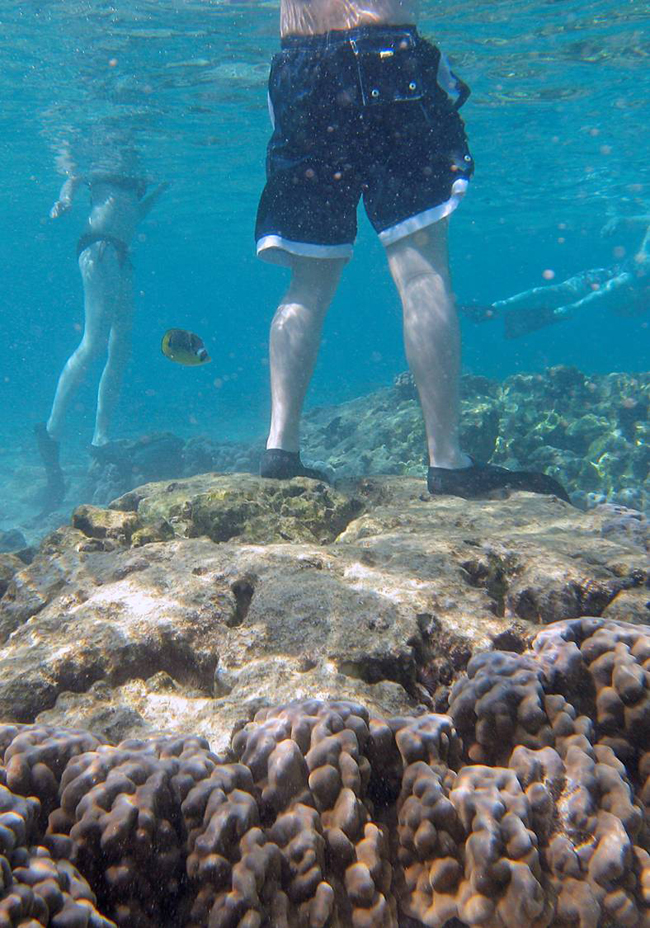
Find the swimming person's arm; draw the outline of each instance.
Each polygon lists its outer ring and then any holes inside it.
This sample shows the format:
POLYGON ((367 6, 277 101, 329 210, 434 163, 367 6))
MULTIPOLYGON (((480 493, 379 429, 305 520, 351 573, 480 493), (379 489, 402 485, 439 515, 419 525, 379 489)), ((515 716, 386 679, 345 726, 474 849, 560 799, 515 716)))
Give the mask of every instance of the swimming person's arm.
POLYGON ((628 271, 622 271, 609 279, 585 297, 573 303, 556 308, 553 312, 558 321, 573 317, 577 312, 597 306, 604 301, 606 308, 612 309, 607 304, 616 302, 615 296, 621 295, 617 292, 626 287, 634 286, 634 276, 628 271))
POLYGON ((495 301, 492 305, 494 310, 499 313, 516 309, 520 307, 527 309, 560 307, 564 305, 569 298, 581 298, 591 293, 595 283, 600 286, 601 282, 612 276, 611 270, 604 268, 596 268, 583 271, 557 284, 549 284, 532 288, 500 301, 495 301))
POLYGON ((79 175, 74 175, 66 179, 62 186, 57 200, 52 207, 49 214, 51 219, 56 219, 71 208, 74 197, 78 188, 84 181, 83 177, 79 175))
POLYGON ((579 299, 554 305, 550 300, 544 305, 514 307, 505 305, 508 300, 494 306, 501 309, 504 319, 504 332, 506 339, 518 338, 559 322, 572 318, 576 313, 610 298, 612 294, 631 283, 632 275, 624 270, 614 275, 611 269, 595 269, 576 276, 555 287, 546 289, 553 292, 556 298, 559 294, 574 296, 584 293, 579 299))
POLYGON ((165 182, 158 185, 151 193, 147 195, 141 200, 139 205, 140 211, 140 219, 143 219, 151 210, 160 197, 170 186, 170 182, 165 182))

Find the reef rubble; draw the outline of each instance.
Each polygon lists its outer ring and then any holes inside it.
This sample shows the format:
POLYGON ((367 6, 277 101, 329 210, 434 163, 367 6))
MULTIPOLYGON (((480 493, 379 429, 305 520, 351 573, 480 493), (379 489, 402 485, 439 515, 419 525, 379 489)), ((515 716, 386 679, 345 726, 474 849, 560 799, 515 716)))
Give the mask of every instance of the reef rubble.
POLYGON ((640 513, 610 504, 582 512, 556 498, 523 493, 482 501, 427 497, 416 477, 372 477, 331 486, 311 480, 267 481, 248 475, 203 474, 131 489, 105 508, 84 504, 29 559, 3 554, 4 592, 0 602, 0 926, 225 928, 646 928, 650 923, 650 578, 648 526, 640 513))

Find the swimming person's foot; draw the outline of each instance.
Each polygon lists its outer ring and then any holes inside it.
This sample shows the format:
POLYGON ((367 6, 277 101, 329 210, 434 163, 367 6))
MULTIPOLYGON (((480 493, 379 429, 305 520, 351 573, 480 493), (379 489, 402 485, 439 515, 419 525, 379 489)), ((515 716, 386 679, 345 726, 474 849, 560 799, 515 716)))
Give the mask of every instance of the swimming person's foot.
POLYGON ((44 503, 42 512, 46 513, 58 508, 65 496, 65 486, 63 474, 59 461, 59 442, 50 436, 45 423, 39 423, 34 426, 34 432, 36 437, 39 455, 44 466, 46 477, 46 485, 43 496, 44 503))
POLYGON ((301 461, 299 452, 288 452, 281 449, 266 449, 262 454, 259 473, 261 477, 275 479, 290 479, 294 477, 306 477, 328 483, 329 479, 323 472, 316 469, 304 466, 301 461))
POLYGON ((472 464, 468 467, 459 469, 449 469, 429 466, 426 484, 431 495, 451 495, 466 498, 479 497, 499 489, 521 490, 543 494, 554 495, 565 501, 570 502, 569 496, 563 486, 553 478, 540 472, 512 471, 505 468, 472 460, 472 464))

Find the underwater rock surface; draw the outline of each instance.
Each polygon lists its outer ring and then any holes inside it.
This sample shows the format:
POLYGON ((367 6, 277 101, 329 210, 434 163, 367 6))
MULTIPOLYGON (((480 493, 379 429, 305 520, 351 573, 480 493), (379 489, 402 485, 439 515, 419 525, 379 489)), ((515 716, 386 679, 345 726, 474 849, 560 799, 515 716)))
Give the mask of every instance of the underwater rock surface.
POLYGON ((404 477, 366 478, 350 485, 346 493, 313 480, 273 481, 245 475, 207 475, 144 485, 115 500, 107 510, 83 504, 73 514, 71 523, 48 536, 29 565, 5 555, 5 593, 0 602, 0 719, 86 727, 114 741, 154 732, 189 731, 205 736, 217 751, 226 748, 233 726, 262 707, 285 703, 294 698, 352 699, 385 716, 433 709, 447 711, 450 686, 473 654, 495 646, 519 652, 541 624, 587 615, 649 623, 648 527, 641 514, 606 505, 584 513, 555 498, 517 492, 507 499, 476 501, 423 495, 421 480, 404 477))
POLYGON ((646 928, 650 920, 650 576, 647 523, 641 513, 608 503, 585 513, 556 498, 523 493, 480 502, 426 495, 420 478, 366 478, 333 488, 314 480, 274 481, 243 475, 206 474, 138 486, 104 508, 85 504, 26 561, 3 554, 4 590, 0 605, 0 925, 96 928, 250 928, 463 928, 646 928))

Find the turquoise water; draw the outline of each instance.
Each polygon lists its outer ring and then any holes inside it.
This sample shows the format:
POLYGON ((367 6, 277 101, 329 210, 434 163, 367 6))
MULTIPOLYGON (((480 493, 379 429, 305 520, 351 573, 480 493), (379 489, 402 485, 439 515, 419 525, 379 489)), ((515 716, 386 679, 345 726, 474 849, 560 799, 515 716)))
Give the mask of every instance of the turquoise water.
MULTIPOLYGON (((134 251, 137 303, 133 357, 126 379, 114 437, 164 428, 186 436, 204 432, 219 440, 264 433, 268 417, 267 339, 269 319, 286 282, 285 273, 254 258, 253 227, 257 200, 264 181, 264 151, 269 131, 265 86, 269 61, 277 46, 278 4, 198 2, 4 2, 0 7, 0 62, 3 86, 2 131, 3 195, 0 199, 0 259, 3 269, 2 357, 0 442, 27 446, 34 423, 46 419, 60 368, 79 340, 83 296, 74 247, 88 207, 83 192, 71 214, 53 223, 46 217, 62 183, 55 159, 63 144, 69 146, 83 170, 98 126, 132 135, 148 176, 173 185, 142 227, 134 251), (214 360, 210 366, 193 370, 169 364, 159 352, 161 334, 172 325, 201 333, 214 360)), ((542 283, 544 270, 552 270, 558 280, 589 267, 612 263, 623 249, 630 254, 639 238, 627 230, 610 239, 599 234, 611 211, 630 216, 650 206, 648 150, 648 9, 644 2, 466 2, 423 4, 420 30, 443 47, 474 92, 463 110, 477 169, 469 195, 451 222, 451 255, 455 288, 460 300, 492 301, 542 283)), ((404 366, 397 297, 387 276, 382 250, 363 219, 357 248, 330 313, 309 403, 338 402, 389 382, 404 366)), ((590 372, 647 370, 650 341, 647 318, 625 319, 599 312, 514 342, 504 342, 500 326, 464 324, 464 369, 495 377, 570 363, 590 372)), ((95 380, 81 392, 67 424, 66 442, 87 445, 93 430, 95 380)))

